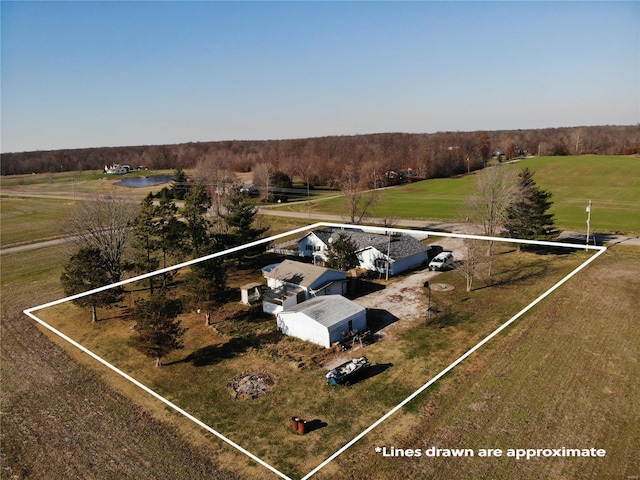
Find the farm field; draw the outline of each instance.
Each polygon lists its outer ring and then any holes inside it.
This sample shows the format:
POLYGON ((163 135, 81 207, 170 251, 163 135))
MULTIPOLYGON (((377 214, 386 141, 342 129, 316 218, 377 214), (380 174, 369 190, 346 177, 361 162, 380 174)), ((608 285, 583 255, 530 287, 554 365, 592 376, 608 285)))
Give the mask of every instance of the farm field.
POLYGON ((0 247, 5 248, 48 240, 63 236, 61 227, 73 205, 73 201, 65 200, 34 198, 14 197, 0 197, 0 215, 2 219, 2 227, 0 231, 0 247))
MULTIPOLYGON (((586 207, 590 198, 593 202, 591 227, 601 233, 640 233, 640 159, 636 157, 586 155, 588 156, 546 157, 525 159, 500 167, 519 169, 528 167, 533 171, 536 182, 541 188, 552 192, 553 205, 550 211, 555 214, 557 227, 567 230, 586 230, 586 207)), ((463 221, 462 207, 465 199, 473 189, 475 175, 464 175, 456 178, 433 179, 378 191, 379 199, 369 216, 411 219, 424 219, 446 221, 463 221)), ((314 204, 314 213, 343 214, 340 198, 314 204)))
POLYGON ((162 186, 131 188, 119 186, 118 183, 125 178, 156 175, 170 175, 175 172, 171 170, 133 171, 125 176, 115 175, 107 175, 100 171, 67 172, 57 173, 46 173, 27 175, 4 176, 0 177, 0 187, 3 194, 20 195, 64 196, 70 199, 92 198, 98 195, 111 194, 115 193, 135 201, 141 201, 148 192, 159 190, 162 186))

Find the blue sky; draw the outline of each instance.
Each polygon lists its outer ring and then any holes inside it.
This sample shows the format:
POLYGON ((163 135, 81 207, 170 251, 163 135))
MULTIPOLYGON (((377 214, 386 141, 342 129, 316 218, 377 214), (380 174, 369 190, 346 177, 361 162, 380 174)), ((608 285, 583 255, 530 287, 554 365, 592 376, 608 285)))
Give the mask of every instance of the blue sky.
POLYGON ((275 139, 388 132, 418 133, 640 123, 640 2, 15 2, 1 1, 1 148, 3 152, 28 150, 173 143, 241 139, 275 139))

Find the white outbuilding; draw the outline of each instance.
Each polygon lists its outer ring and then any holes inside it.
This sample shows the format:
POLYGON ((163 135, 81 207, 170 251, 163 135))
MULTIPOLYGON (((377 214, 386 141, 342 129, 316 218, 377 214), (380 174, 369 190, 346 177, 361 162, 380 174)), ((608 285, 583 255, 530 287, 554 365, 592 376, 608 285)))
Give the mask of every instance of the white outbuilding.
POLYGON ((350 333, 356 331, 361 332, 366 329, 366 309, 354 302, 340 295, 329 295, 316 297, 301 303, 287 310, 277 313, 277 327, 283 334, 293 336, 329 348, 334 343, 340 341, 350 333))

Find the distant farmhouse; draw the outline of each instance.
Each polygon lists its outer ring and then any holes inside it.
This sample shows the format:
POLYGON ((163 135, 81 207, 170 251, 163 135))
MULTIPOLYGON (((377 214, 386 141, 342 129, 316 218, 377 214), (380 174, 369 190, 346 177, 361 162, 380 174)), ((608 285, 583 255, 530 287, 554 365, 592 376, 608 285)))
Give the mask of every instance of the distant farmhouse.
POLYGON ((337 240, 341 233, 348 235, 357 247, 356 253, 360 262, 360 268, 381 273, 386 273, 388 267, 390 275, 395 275, 419 266, 427 261, 427 254, 429 247, 410 235, 394 235, 390 236, 368 233, 362 230, 345 230, 337 228, 325 228, 310 232, 298 241, 299 255, 307 257, 312 257, 315 262, 323 262, 327 260, 327 251, 333 242, 337 240))
POLYGON ((347 276, 346 272, 289 260, 285 260, 278 264, 263 268, 263 275, 267 280, 268 289, 263 298, 263 310, 267 313, 276 314, 282 311, 287 310, 308 299, 314 297, 328 295, 341 295, 347 293, 347 276))
POLYGON ((108 174, 123 175, 128 173, 132 170, 130 166, 129 165, 125 165, 113 164, 113 165, 104 167, 104 173, 108 174))

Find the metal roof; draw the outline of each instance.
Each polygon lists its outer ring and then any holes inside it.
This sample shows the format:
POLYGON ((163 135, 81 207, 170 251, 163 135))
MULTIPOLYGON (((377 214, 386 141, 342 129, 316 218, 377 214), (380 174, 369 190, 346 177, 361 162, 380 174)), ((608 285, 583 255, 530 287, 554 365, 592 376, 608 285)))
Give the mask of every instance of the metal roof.
POLYGON ((365 311, 365 308, 350 300, 340 295, 325 295, 312 298, 297 305, 281 313, 281 314, 296 313, 302 313, 315 321, 328 328, 341 322, 345 319, 361 312, 365 311))

